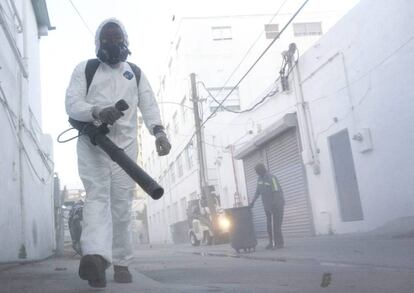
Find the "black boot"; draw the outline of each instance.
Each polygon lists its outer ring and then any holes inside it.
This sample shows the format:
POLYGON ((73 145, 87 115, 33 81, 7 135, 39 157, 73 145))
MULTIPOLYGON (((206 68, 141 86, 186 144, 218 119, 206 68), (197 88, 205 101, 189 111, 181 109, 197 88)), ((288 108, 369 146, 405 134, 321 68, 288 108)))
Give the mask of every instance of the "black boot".
POLYGON ((79 274, 80 278, 87 281, 91 287, 100 288, 106 288, 106 280, 105 271, 107 267, 108 263, 102 256, 98 255, 86 255, 81 258, 79 269, 79 274))
POLYGON ((132 276, 130 272, 129 271, 127 266, 120 266, 114 265, 114 280, 119 283, 131 283, 132 281, 132 276))

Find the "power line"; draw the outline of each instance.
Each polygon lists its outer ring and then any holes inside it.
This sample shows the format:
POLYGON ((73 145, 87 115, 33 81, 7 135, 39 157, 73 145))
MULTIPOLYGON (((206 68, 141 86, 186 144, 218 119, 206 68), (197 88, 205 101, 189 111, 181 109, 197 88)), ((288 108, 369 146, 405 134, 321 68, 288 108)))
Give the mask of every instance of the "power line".
MULTIPOLYGON (((260 39, 262 36, 264 32, 262 29, 261 32, 254 42, 253 43, 249 48, 239 63, 235 68, 227 79, 222 87, 217 94, 217 97, 221 92, 226 86, 231 79, 240 67, 251 51, 260 39)), ((269 23, 271 23, 274 19, 280 12, 283 7, 287 1, 288 0, 285 0, 281 5, 276 12, 268 22, 269 23)))
POLYGON ((90 33, 93 37, 94 34, 88 25, 85 20, 82 16, 79 11, 75 5, 72 1, 73 0, 68 0, 71 4, 74 9, 83 23, 86 28, 90 33))
MULTIPOLYGON (((238 114, 243 113, 249 112, 253 110, 259 106, 260 104, 264 103, 267 99, 268 98, 273 96, 279 92, 279 88, 277 88, 268 93, 259 101, 251 107, 247 109, 239 111, 233 110, 225 106, 219 106, 222 108, 226 111, 238 114)), ((218 104, 220 104, 220 101, 215 98, 210 91, 202 81, 199 82, 207 92, 210 97, 218 104)), ((279 78, 274 82, 276 83, 280 78, 279 78)))
MULTIPOLYGON (((242 82, 251 71, 266 53, 276 41, 284 32, 291 23, 296 17, 299 13, 309 1, 310 0, 305 0, 301 6, 299 8, 292 16, 282 29, 275 37, 271 42, 259 56, 256 60, 250 67, 247 71, 230 91, 226 96, 219 104, 217 108, 207 117, 205 121, 201 123, 200 128, 204 126, 216 113, 220 108, 226 100, 232 93, 242 82)), ((193 133, 189 140, 185 145, 189 143, 193 138, 196 133, 197 132, 193 132, 193 133)), ((182 146, 181 144, 180 147, 182 146)))
POLYGON ((338 89, 332 93, 326 96, 323 96, 319 98, 308 101, 311 103, 316 102, 323 99, 336 96, 336 92, 337 93, 343 90, 349 86, 358 82, 367 76, 368 76, 369 84, 367 89, 365 93, 359 100, 355 105, 351 105, 350 109, 345 114, 343 117, 338 119, 332 123, 325 129, 317 133, 316 138, 316 142, 318 142, 320 135, 327 132, 334 126, 340 122, 344 120, 358 107, 367 99, 372 88, 372 80, 371 74, 387 61, 397 54, 397 53, 407 45, 414 40, 414 35, 413 35, 383 59, 376 64, 365 73, 358 78, 347 85, 338 89))
POLYGON ((304 2, 289 20, 282 29, 275 37, 271 42, 259 56, 256 60, 250 67, 247 71, 225 97, 219 104, 217 108, 213 111, 201 125, 201 127, 205 125, 207 121, 213 117, 213 116, 232 93, 241 83, 247 76, 261 59, 267 52, 276 41, 284 32, 290 24, 309 1, 310 0, 305 0, 304 2))
POLYGON ((389 54, 382 59, 368 70, 357 78, 349 82, 349 84, 343 86, 325 95, 315 98, 311 99, 307 102, 312 103, 317 102, 321 100, 328 99, 333 98, 331 97, 336 97, 336 94, 344 90, 349 86, 357 83, 366 77, 370 78, 369 79, 370 84, 371 82, 371 76, 372 72, 374 72, 382 65, 394 56, 402 49, 414 40, 414 34, 410 37, 389 54))
MULTIPOLYGON (((252 111, 267 100, 268 98, 273 96, 278 93, 279 93, 279 88, 276 88, 267 94, 259 101, 248 109, 238 111, 234 110, 222 105, 220 106, 219 107, 229 112, 238 114, 252 111)), ((285 73, 286 67, 288 63, 286 59, 286 55, 285 57, 284 55, 283 62, 279 71, 280 75, 279 76, 274 82, 275 84, 279 81, 283 82, 282 83, 282 90, 285 90, 284 85, 283 87, 284 80, 287 80, 290 74, 297 64, 297 62, 294 63, 294 65, 290 67, 286 75, 285 73)), ((203 81, 199 81, 198 83, 200 83, 206 91, 211 98, 218 104, 220 105, 220 101, 215 97, 213 95, 204 83, 203 81)), ((297 59, 299 59, 299 53, 297 49, 296 50, 296 51, 298 55, 297 59)))

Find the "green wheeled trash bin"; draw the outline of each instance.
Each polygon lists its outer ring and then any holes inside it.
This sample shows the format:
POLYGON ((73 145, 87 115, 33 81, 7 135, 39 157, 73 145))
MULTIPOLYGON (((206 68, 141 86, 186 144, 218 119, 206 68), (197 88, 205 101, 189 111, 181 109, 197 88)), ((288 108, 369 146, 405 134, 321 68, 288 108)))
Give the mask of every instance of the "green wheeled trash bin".
POLYGON ((236 250, 237 253, 240 253, 240 250, 247 252, 255 251, 257 240, 253 223, 252 216, 252 212, 249 206, 241 207, 227 209, 225 211, 227 216, 228 216, 231 223, 230 236, 231 247, 236 250))

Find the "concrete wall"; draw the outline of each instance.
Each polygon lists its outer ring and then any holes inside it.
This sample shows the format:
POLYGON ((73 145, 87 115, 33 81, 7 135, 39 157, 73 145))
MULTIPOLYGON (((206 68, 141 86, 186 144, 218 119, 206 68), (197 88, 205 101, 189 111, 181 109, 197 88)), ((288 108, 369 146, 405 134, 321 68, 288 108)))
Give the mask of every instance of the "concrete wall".
MULTIPOLYGON (((414 57, 414 32, 411 16, 414 11, 414 4, 410 1, 364 0, 306 52, 299 58, 299 71, 301 76, 304 99, 309 108, 310 146, 315 148, 317 159, 320 163, 320 174, 314 174, 315 164, 309 159, 306 138, 306 132, 303 115, 298 114, 302 143, 304 147, 303 159, 306 169, 316 234, 327 234, 331 225, 334 232, 343 233, 370 230, 398 217, 413 216, 414 206, 413 159, 411 148, 414 138, 412 109, 414 104, 411 94, 414 85, 411 70, 414 57), (365 151, 364 144, 369 139, 365 135, 362 142, 351 139, 352 149, 364 217, 363 221, 343 222, 340 215, 332 161, 327 137, 347 128, 351 138, 368 129, 372 138, 372 150, 365 151)), ((292 92, 278 95, 271 99, 256 111, 248 114, 240 115, 231 124, 235 124, 225 132, 231 141, 232 134, 243 128, 264 129, 287 112, 299 112, 295 104, 300 93, 297 86, 292 92)), ((294 85, 293 77, 297 80, 299 75, 295 72, 290 81, 294 85)), ((247 138, 239 142, 240 146, 253 137, 247 138)), ((225 184, 232 184, 228 177, 225 184)))
MULTIPOLYGON (((169 225, 175 222, 184 220, 185 206, 181 204, 183 197, 187 200, 199 193, 199 184, 197 154, 195 139, 189 143, 194 130, 194 118, 192 110, 186 107, 192 107, 189 77, 190 72, 196 73, 198 81, 203 81, 207 87, 222 87, 251 46, 263 30, 271 15, 246 15, 242 16, 208 17, 183 18, 180 22, 176 38, 172 44, 165 73, 161 78, 158 96, 165 126, 169 126, 169 134, 173 147, 170 155, 159 159, 154 151, 153 141, 144 130, 143 137, 143 153, 144 167, 164 185, 166 191, 164 197, 158 201, 149 200, 148 209, 150 242, 171 242, 169 225), (232 41, 212 41, 211 26, 232 26, 232 41), (193 154, 192 168, 187 168, 183 158, 184 171, 182 176, 177 176, 177 159, 189 144, 193 154), (174 133, 173 114, 178 116, 179 131, 174 133), (172 183, 170 166, 173 166, 176 180, 172 183), (185 107, 180 106, 181 101, 186 96, 185 107), (183 108, 187 111, 186 118, 182 119, 183 108)), ((235 182, 232 169, 232 165, 227 146, 245 135, 253 125, 231 125, 236 114, 221 112, 209 122, 204 129, 204 136, 209 183, 215 185, 221 197, 223 207, 232 207, 234 203, 235 182), (235 129, 233 133, 228 133, 228 129, 235 129)), ((239 88, 240 104, 242 109, 249 107, 259 94, 267 90, 270 83, 277 78, 281 62, 281 53, 293 39, 297 42, 301 52, 313 44, 321 36, 294 37, 293 27, 289 27, 280 41, 273 47, 239 88)), ((340 14, 327 10, 322 12, 308 12, 297 18, 294 22, 308 22, 321 21, 324 33, 338 20, 340 14)), ((263 33, 227 86, 233 86, 271 40, 265 38, 263 33)), ((210 113, 208 93, 198 84, 200 98, 207 100, 202 104, 204 120, 210 113)), ((273 23, 279 23, 280 30, 293 13, 282 13, 273 23)), ((239 170, 237 176, 242 197, 246 200, 246 193, 243 181, 243 172, 239 170)), ((241 162, 235 162, 239 167, 241 162)))
POLYGON ((15 1, 18 10, 23 22, 23 32, 19 33, 16 28, 17 21, 13 21, 12 13, 7 2, 2 4, 8 19, 7 27, 11 32, 21 54, 25 61, 28 74, 28 78, 24 78, 1 27, 0 32, 0 84, 4 94, 0 94, 1 101, 0 110, 0 122, 2 126, 2 142, 0 148, 1 163, 0 174, 0 233, 1 237, 0 246, 0 262, 41 259, 51 255, 54 247, 53 188, 53 160, 52 141, 50 136, 43 134, 41 129, 39 60, 38 35, 36 19, 30 2, 24 1, 15 1), (19 132, 18 124, 20 116, 22 120, 22 126, 19 132), (23 149, 19 155, 19 146, 23 149))

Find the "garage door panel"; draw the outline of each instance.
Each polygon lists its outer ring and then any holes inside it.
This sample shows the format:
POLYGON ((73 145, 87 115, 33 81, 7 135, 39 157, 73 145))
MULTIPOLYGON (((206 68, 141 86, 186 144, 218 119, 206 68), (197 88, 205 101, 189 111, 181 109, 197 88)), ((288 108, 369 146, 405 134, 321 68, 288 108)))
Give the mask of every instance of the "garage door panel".
MULTIPOLYGON (((313 227, 308 199, 307 183, 301 158, 301 154, 297 136, 296 128, 292 128, 272 140, 256 151, 243 158, 248 195, 250 201, 253 197, 256 189, 257 176, 253 167, 260 161, 267 163, 269 171, 277 177, 285 196, 285 205, 284 220, 282 228, 286 237, 299 237, 308 236, 313 234, 313 227)), ((261 200, 258 200, 253 209, 253 220, 258 237, 267 237, 266 226, 266 219, 261 200)))
POLYGON ((265 150, 270 172, 276 175, 280 182, 285 198, 285 207, 283 228, 286 234, 294 234, 298 236, 307 236, 312 235, 313 228, 308 201, 308 194, 306 180, 301 158, 301 155, 296 128, 292 128, 267 144, 265 150))

